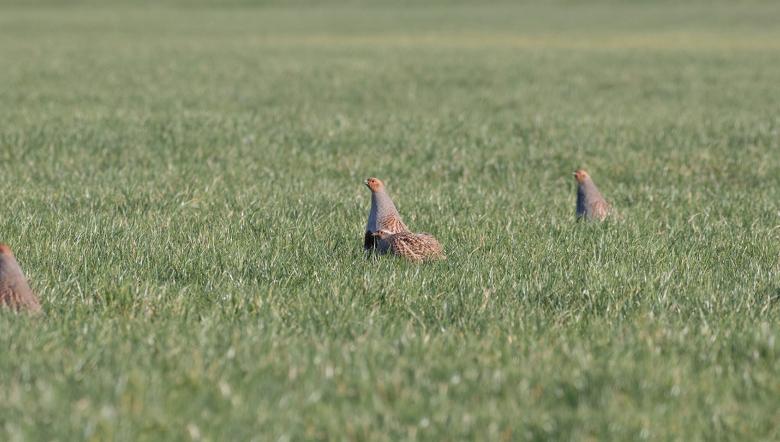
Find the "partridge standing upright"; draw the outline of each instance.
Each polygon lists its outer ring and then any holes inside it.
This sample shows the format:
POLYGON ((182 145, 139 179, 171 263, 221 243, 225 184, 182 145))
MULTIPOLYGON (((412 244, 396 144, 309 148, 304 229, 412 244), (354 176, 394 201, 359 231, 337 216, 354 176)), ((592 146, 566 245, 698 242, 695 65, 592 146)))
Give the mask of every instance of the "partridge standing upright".
POLYGON ((386 253, 389 247, 387 242, 373 235, 380 230, 385 230, 391 233, 407 232, 408 228, 403 222, 392 200, 387 193, 383 182, 376 178, 371 178, 365 179, 365 185, 372 191, 371 203, 371 207, 364 237, 364 249, 369 252, 375 250, 381 253, 386 253))
POLYGON ((584 218, 589 221, 602 221, 609 215, 611 208, 602 195, 586 171, 581 169, 574 172, 574 176, 578 184, 576 210, 576 215, 578 220, 584 218))
POLYGON ((5 244, 0 244, 0 306, 8 307, 16 311, 28 311, 32 313, 38 313, 42 310, 40 304, 36 296, 30 288, 27 281, 10 248, 5 244))
POLYGON ((416 233, 408 232, 392 233, 386 230, 380 230, 373 235, 388 243, 391 253, 414 262, 419 262, 440 259, 446 259, 441 245, 432 235, 424 233, 416 233))

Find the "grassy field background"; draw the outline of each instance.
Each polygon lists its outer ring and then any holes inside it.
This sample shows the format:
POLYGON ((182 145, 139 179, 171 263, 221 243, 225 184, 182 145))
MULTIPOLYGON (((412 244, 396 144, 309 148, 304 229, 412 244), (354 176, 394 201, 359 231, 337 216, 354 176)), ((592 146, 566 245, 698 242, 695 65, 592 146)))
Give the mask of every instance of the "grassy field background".
POLYGON ((778 440, 780 431, 780 5, 767 2, 672 3, 662 2, 505 4, 355 2, 342 4, 80 3, 0 2, 0 241, 10 243, 44 305, 45 318, 0 315, 0 440, 241 440, 360 439, 778 440), (440 237, 450 259, 418 267, 392 258, 365 260, 360 246, 371 196, 361 182, 369 175, 383 178, 409 226, 440 237), (573 169, 585 166, 621 217, 604 225, 575 224, 573 169))

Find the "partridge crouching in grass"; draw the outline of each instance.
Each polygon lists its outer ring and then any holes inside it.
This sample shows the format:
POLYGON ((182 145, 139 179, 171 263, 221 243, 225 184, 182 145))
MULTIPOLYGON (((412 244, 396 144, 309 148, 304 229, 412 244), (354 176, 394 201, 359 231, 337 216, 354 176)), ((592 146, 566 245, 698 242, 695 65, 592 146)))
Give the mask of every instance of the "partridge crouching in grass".
POLYGON ((386 230, 381 230, 374 233, 374 236, 388 243, 391 254, 416 262, 442 259, 446 259, 441 244, 431 235, 424 233, 416 233, 408 232, 392 233, 386 230))
POLYGON ((386 253, 389 248, 388 242, 372 234, 381 230, 393 233, 408 232, 408 228, 403 222, 392 200, 386 192, 384 184, 381 180, 372 177, 365 180, 364 184, 372 191, 371 201, 371 205, 364 237, 364 250, 368 252, 375 250, 380 253, 386 253))
POLYGON ((26 311, 32 313, 41 313, 41 307, 37 298, 30 288, 27 281, 10 248, 5 244, 0 244, 0 306, 7 307, 17 311, 26 311))
POLYGON ((578 220, 583 219, 590 221, 604 221, 611 212, 611 207, 606 201, 588 174, 585 170, 580 169, 574 172, 574 177, 578 184, 576 208, 576 215, 578 220))

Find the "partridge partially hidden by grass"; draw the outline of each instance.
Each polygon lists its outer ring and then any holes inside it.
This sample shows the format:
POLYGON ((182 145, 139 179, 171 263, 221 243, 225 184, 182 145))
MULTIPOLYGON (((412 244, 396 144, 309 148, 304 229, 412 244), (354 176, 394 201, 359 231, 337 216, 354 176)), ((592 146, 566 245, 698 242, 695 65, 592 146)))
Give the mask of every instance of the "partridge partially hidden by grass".
POLYGON ((383 182, 376 178, 372 178, 365 179, 365 185, 372 191, 371 203, 371 207, 368 218, 364 240, 364 250, 369 251, 376 250, 380 253, 386 253, 389 248, 388 242, 372 234, 381 230, 385 230, 391 234, 409 231, 407 227, 403 222, 392 200, 387 193, 383 182))
POLYGON ((380 230, 373 235, 388 243, 391 253, 414 262, 418 262, 441 259, 446 259, 441 244, 431 235, 424 233, 414 233, 410 232, 392 233, 386 230, 380 230))
POLYGON ((584 218, 589 221, 602 221, 610 214, 611 208, 602 195, 588 174, 585 170, 580 169, 574 172, 574 176, 578 184, 576 210, 576 215, 578 220, 584 218))
POLYGON ((30 288, 25 277, 10 248, 5 244, 0 244, 0 305, 11 308, 16 311, 27 311, 33 313, 38 313, 42 310, 40 304, 36 296, 30 288))

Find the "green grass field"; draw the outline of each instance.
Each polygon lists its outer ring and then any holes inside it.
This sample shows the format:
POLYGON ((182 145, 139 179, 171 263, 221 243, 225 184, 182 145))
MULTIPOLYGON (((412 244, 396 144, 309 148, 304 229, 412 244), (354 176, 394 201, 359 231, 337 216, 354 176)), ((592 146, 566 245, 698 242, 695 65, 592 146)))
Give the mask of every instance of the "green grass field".
POLYGON ((0 440, 459 440, 777 440, 780 436, 780 17, 780 5, 768 2, 671 3, 667 2, 502 4, 353 2, 344 4, 169 4, 17 2, 0 3, 0 240, 12 246, 47 312, 41 319, 0 313, 0 440), (411 229, 433 233, 443 242, 449 260, 417 266, 391 258, 365 260, 361 245, 371 194, 361 183, 368 175, 382 178, 411 229), (601 226, 574 223, 575 184, 571 172, 585 166, 621 217, 601 226))

